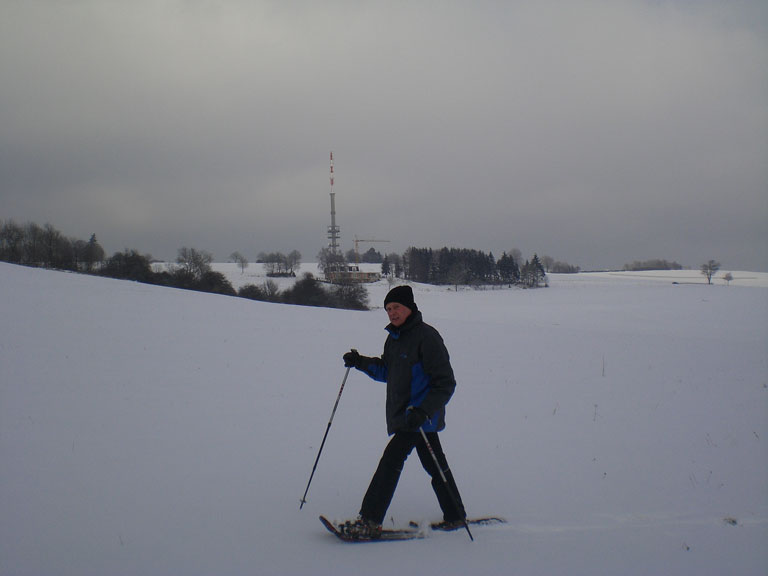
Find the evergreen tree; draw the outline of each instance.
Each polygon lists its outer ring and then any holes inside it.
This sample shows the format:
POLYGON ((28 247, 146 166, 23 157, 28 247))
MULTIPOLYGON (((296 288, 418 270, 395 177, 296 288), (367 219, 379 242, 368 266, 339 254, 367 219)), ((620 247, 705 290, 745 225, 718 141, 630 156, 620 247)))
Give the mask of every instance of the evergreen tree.
POLYGON ((92 234, 86 245, 82 255, 83 263, 87 272, 91 272, 96 264, 104 261, 105 253, 103 249, 96 238, 96 234, 92 234))
POLYGON ((502 256, 497 263, 497 268, 500 281, 509 284, 519 283, 520 279, 520 270, 513 256, 509 255, 505 252, 503 252, 502 256))
POLYGON ((296 281, 292 287, 284 291, 282 298, 283 302, 290 304, 295 304, 309 306, 328 306, 330 298, 319 282, 312 274, 307 272, 302 278, 296 281))
POLYGON ((150 263, 150 257, 142 255, 133 249, 125 252, 117 252, 111 257, 107 259, 101 272, 103 275, 115 278, 132 280, 142 282, 152 282, 153 278, 153 274, 150 263))

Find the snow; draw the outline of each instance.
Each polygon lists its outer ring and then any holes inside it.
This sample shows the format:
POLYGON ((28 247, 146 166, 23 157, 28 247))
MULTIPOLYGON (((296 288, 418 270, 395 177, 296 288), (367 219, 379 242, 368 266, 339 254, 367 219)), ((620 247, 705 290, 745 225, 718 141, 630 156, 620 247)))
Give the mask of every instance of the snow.
MULTIPOLYGON (((696 270, 661 273, 594 273, 551 277, 551 288, 476 290, 414 285, 418 305, 447 341, 458 383, 441 439, 470 515, 504 515, 508 525, 474 528, 474 543, 463 532, 430 534, 425 540, 348 546, 332 538, 316 519, 320 513, 338 518, 353 517, 386 441, 383 386, 351 371, 303 510, 298 507, 344 374, 341 355, 352 346, 369 355, 381 353, 386 316, 379 306, 389 286, 384 280, 370 287, 372 311, 360 312, 278 305, 0 263, 0 575, 387 574, 756 575, 768 572, 768 274, 736 272, 729 287, 718 277, 710 287, 696 270)), ((439 509, 416 457, 409 459, 387 520, 394 524, 439 518, 439 509)), ((216 265, 237 285, 265 280, 255 263, 243 273, 232 264, 216 265)))

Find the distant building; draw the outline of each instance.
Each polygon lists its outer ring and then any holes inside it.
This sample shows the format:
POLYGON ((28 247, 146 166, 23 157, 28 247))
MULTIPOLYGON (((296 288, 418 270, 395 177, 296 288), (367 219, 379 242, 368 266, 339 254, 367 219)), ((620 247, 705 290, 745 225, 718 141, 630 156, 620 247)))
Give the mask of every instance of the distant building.
POLYGON ((354 283, 369 283, 378 281, 381 277, 380 273, 376 272, 365 272, 360 270, 358 266, 345 264, 333 264, 326 267, 325 274, 327 281, 337 284, 354 283))

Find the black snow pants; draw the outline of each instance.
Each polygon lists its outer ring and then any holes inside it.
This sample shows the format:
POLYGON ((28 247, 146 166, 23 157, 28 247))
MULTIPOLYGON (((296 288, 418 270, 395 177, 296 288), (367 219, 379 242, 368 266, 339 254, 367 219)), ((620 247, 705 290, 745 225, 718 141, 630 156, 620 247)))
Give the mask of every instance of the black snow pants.
POLYGON ((449 492, 419 431, 413 432, 396 432, 385 449, 363 500, 360 514, 363 518, 382 524, 395 491, 405 462, 415 446, 422 466, 431 477, 431 484, 443 514, 443 519, 448 522, 463 520, 466 516, 462 502, 452 474, 449 468, 436 431, 426 435, 449 485, 449 492), (458 510, 452 499, 451 493, 457 500, 458 510))

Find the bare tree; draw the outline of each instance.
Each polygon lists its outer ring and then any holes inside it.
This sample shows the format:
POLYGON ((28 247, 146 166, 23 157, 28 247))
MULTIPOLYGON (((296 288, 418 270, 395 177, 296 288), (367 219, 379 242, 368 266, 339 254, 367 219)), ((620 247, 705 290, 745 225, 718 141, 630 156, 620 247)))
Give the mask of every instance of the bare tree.
POLYGON ((728 286, 731 283, 729 282, 733 280, 733 275, 729 272, 723 276, 723 278, 726 282, 728 286))
POLYGON ((464 262, 455 262, 450 268, 447 274, 447 280, 455 287, 455 291, 458 291, 458 285, 466 284, 469 276, 469 268, 464 262))
POLYGON ((185 247, 178 250, 178 256, 176 261, 180 266, 181 270, 195 280, 199 280, 207 273, 211 271, 210 265, 213 260, 213 256, 209 253, 205 251, 198 251, 193 248, 187 248, 185 247))
POLYGON ((295 272, 300 268, 301 258, 301 254, 298 250, 293 250, 286 256, 286 265, 290 274, 295 275, 295 272))
POLYGON ((43 229, 36 223, 30 222, 25 225, 24 229, 23 262, 35 266, 43 266, 45 261, 43 234, 43 229))
POLYGON ((275 276, 280 277, 291 276, 295 276, 295 272, 300 266, 301 254, 294 249, 288 256, 280 252, 267 253, 261 252, 258 257, 260 262, 263 263, 268 276, 275 276))
POLYGON ((19 263, 23 261, 23 250, 25 235, 23 227, 19 225, 12 220, 9 220, 4 223, 0 232, 0 251, 3 260, 10 262, 19 263))
POLYGON ((547 255, 543 255, 540 260, 545 272, 548 273, 551 271, 555 261, 552 257, 547 255))
POLYGON ((712 277, 715 275, 720 268, 720 263, 714 260, 709 260, 706 264, 702 264, 701 269, 701 274, 707 278, 708 284, 712 285, 711 284, 712 277))
POLYGON ((334 253, 328 248, 322 248, 317 256, 318 260, 318 266, 324 273, 336 266, 346 265, 346 261, 343 255, 339 253, 334 253))
POLYGON ((230 255, 230 259, 234 261, 239 266, 241 270, 241 274, 243 274, 245 269, 248 267, 249 263, 247 259, 243 255, 237 251, 235 251, 230 255))
POLYGON ((279 288, 277 284, 274 280, 268 279, 270 280, 265 281, 262 288, 264 292, 265 296, 268 301, 276 301, 279 293, 279 288))

